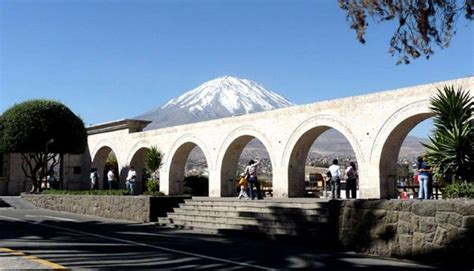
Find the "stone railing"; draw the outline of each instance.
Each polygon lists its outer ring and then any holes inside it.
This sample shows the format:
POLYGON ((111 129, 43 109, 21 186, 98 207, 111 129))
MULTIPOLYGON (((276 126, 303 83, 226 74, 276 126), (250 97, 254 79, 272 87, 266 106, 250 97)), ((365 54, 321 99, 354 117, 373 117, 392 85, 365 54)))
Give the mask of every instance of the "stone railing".
POLYGON ((140 222, 145 222, 156 221, 158 216, 162 216, 167 212, 171 211, 173 207, 177 207, 180 202, 184 202, 184 199, 190 197, 161 197, 139 196, 108 196, 102 195, 98 196, 86 195, 48 195, 22 194, 22 198, 31 202, 36 206, 52 210, 63 211, 96 216, 107 218, 130 220, 140 222))
POLYGON ((465 261, 474 257, 474 200, 428 200, 424 201, 414 200, 403 201, 399 200, 355 200, 353 201, 331 201, 330 210, 333 226, 340 244, 346 249, 375 255, 402 258, 409 258, 434 262, 448 260, 456 261, 460 260, 465 261))

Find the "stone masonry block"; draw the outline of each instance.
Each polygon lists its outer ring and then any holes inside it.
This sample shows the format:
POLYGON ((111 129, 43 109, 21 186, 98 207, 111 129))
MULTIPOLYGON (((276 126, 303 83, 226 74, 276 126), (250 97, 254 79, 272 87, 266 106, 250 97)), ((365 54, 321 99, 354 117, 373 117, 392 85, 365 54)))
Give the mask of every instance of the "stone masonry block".
POLYGON ((413 234, 412 253, 413 255, 422 254, 425 246, 425 235, 424 233, 416 232, 413 234))
POLYGON ((462 226, 462 222, 463 218, 462 216, 456 213, 450 213, 449 216, 448 220, 448 224, 449 224, 453 225, 457 227, 461 227, 462 226))
POLYGON ((404 234, 403 234, 399 236, 400 248, 400 255, 403 257, 410 257, 412 254, 412 245, 413 239, 412 235, 404 234))
POLYGON ((419 230, 420 232, 429 233, 434 232, 436 229, 436 221, 434 217, 420 217, 420 226, 419 230))
POLYGON ((429 216, 434 217, 436 213, 436 206, 434 202, 432 201, 422 201, 424 202, 419 202, 413 209, 413 213, 420 216, 429 216))
POLYGON ((466 200, 457 205, 456 212, 461 215, 466 216, 474 216, 474 200, 466 200))
POLYGON ((445 243, 447 239, 447 231, 445 228, 441 227, 437 227, 435 234, 434 241, 433 243, 439 246, 443 246, 445 243))
POLYGON ((441 226, 446 226, 448 223, 449 217, 449 213, 447 212, 437 212, 435 217, 436 221, 436 223, 443 225, 441 226))

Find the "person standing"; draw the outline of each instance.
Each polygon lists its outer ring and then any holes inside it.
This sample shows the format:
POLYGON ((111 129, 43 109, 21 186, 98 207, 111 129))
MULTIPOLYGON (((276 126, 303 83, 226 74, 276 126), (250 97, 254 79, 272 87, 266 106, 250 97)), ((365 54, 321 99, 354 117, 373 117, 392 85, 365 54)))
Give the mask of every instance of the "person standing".
POLYGON ((97 184, 98 184, 99 179, 99 175, 96 167, 91 170, 90 177, 90 189, 93 190, 95 189, 97 184))
POLYGON ((255 161, 251 159, 248 164, 244 173, 246 177, 247 176, 248 176, 249 188, 249 195, 253 201, 256 197, 259 199, 263 199, 260 191, 260 187, 257 176, 258 170, 257 166, 260 165, 260 161, 255 161), (254 186, 256 188, 256 192, 257 196, 253 191, 254 186))
POLYGON ((331 176, 331 182, 330 180, 331 188, 331 193, 332 199, 336 198, 340 199, 340 192, 341 176, 341 172, 340 167, 338 164, 338 160, 334 159, 332 164, 328 169, 329 172, 331 176))
POLYGON ((126 180, 126 182, 127 194, 131 195, 135 195, 136 185, 136 172, 133 166, 130 166, 126 180))
POLYGON ((421 199, 428 199, 430 198, 430 194, 428 190, 428 186, 430 170, 428 164, 423 160, 425 159, 421 156, 420 155, 417 159, 418 165, 418 173, 419 185, 418 198, 421 199))
POLYGON ((238 196, 239 201, 242 197, 248 200, 249 198, 247 194, 248 186, 248 182, 244 173, 242 173, 241 175, 240 173, 240 178, 238 186, 239 184, 240 188, 240 192, 238 196))
POLYGON ((116 179, 115 175, 113 171, 113 168, 110 168, 107 174, 108 184, 109 186, 109 190, 113 190, 111 189, 115 186, 114 185, 116 179))
POLYGON ((357 169, 355 163, 351 161, 349 167, 346 168, 345 174, 347 178, 346 181, 346 198, 356 198, 357 186, 357 169))
POLYGON ((48 181, 48 185, 49 187, 47 188, 54 189, 55 187, 55 183, 56 179, 54 175, 55 173, 53 169, 51 169, 48 173, 47 179, 48 181))

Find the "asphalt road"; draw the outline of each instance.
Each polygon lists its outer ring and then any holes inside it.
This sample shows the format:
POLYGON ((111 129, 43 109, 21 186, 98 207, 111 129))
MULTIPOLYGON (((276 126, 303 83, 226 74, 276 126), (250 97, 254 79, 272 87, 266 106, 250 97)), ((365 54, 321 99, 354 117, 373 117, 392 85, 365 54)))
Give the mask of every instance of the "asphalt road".
POLYGON ((143 269, 223 269, 227 270, 246 269, 291 269, 295 268, 333 270, 433 270, 437 268, 413 262, 365 256, 354 253, 343 252, 309 243, 303 244, 298 242, 266 240, 243 236, 223 236, 162 228, 155 225, 113 220, 35 208, 17 198, 8 198, 4 200, 17 208, 0 208, 0 268, 16 269, 25 268, 54 268, 63 267, 75 269, 81 268, 92 269, 120 269, 124 268, 143 269))

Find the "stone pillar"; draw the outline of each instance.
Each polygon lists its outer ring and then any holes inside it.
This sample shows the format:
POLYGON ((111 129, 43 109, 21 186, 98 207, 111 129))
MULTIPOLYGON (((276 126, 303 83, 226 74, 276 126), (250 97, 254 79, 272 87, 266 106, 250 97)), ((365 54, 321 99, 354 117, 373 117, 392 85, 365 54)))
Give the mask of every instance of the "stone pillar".
POLYGON ((379 171, 378 166, 374 163, 365 162, 363 163, 358 163, 359 168, 358 172, 359 176, 359 198, 380 198, 380 192, 379 171))
POLYGON ((220 171, 213 169, 211 170, 209 167, 209 197, 221 197, 221 184, 220 171))
POLYGON ((160 191, 162 192, 166 195, 170 195, 169 182, 169 174, 166 170, 166 169, 165 165, 161 167, 159 171, 160 173, 160 191))
POLYGON ((273 197, 278 198, 288 198, 289 194, 288 177, 288 171, 286 167, 278 166, 280 167, 277 167, 273 168, 273 197))

